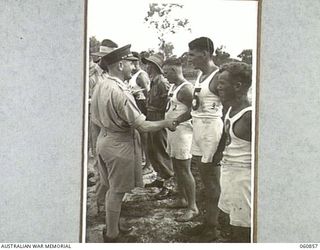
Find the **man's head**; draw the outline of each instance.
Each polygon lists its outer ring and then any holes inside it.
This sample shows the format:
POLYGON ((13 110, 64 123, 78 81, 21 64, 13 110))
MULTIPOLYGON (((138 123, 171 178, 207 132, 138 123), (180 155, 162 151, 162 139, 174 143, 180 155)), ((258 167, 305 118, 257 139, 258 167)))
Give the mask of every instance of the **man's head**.
POLYGON ((137 58, 137 61, 133 61, 134 69, 133 67, 132 74, 134 74, 140 70, 141 69, 140 64, 140 62, 141 58, 139 53, 137 52, 132 52, 132 55, 137 58))
POLYGON ((192 63, 195 69, 201 69, 201 67, 209 61, 212 60, 212 56, 214 51, 214 45, 211 39, 207 37, 201 37, 192 41, 188 44, 189 48, 189 59, 192 63))
POLYGON ((145 64, 147 64, 147 72, 152 79, 155 75, 163 74, 162 66, 164 61, 164 58, 162 54, 160 53, 156 53, 158 54, 154 54, 146 58, 147 57, 143 57, 141 61, 145 64))
POLYGON ((131 74, 133 67, 134 67, 132 62, 137 60, 137 58, 132 55, 130 51, 130 49, 131 45, 127 45, 125 46, 117 49, 102 57, 100 64, 100 67, 104 70, 108 69, 110 74, 118 77, 122 80, 128 80, 131 78, 131 74))
POLYGON ((218 79, 218 93, 223 103, 231 101, 236 98, 244 96, 247 96, 247 94, 252 82, 252 71, 251 66, 245 63, 241 62, 233 62, 224 64, 220 67, 218 79))
POLYGON ((101 59, 101 57, 105 56, 106 55, 115 49, 119 47, 118 46, 116 43, 109 39, 104 39, 101 43, 99 48, 99 52, 95 52, 90 54, 93 56, 95 56, 101 59))
POLYGON ((168 80, 171 83, 178 83, 179 78, 183 77, 182 72, 182 63, 180 58, 172 57, 170 58, 168 58, 164 63, 163 67, 164 75, 168 80))

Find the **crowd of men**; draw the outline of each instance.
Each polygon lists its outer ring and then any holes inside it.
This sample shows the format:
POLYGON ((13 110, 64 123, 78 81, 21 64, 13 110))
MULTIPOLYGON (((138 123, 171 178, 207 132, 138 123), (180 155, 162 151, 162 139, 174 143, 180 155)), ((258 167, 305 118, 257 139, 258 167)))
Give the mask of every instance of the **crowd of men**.
POLYGON ((172 191, 165 184, 175 175, 178 193, 178 198, 168 205, 173 209, 183 208, 184 213, 175 219, 179 222, 189 222, 199 215, 196 199, 196 189, 195 180, 191 170, 191 162, 197 166, 204 189, 206 211, 203 223, 191 229, 188 233, 192 235, 207 235, 213 242, 217 237, 218 224, 223 229, 221 218, 226 218, 230 225, 232 242, 250 242, 251 226, 251 163, 252 108, 247 96, 252 80, 251 66, 242 62, 231 62, 218 67, 213 61, 214 44, 210 38, 200 37, 188 43, 189 50, 188 59, 199 74, 194 84, 185 79, 181 59, 175 56, 165 59, 160 52, 141 58, 139 53, 130 52, 130 44, 119 48, 113 41, 106 39, 102 41, 99 52, 91 54, 100 58, 97 63, 90 62, 90 137, 97 161, 99 178, 96 188, 98 204, 105 206, 106 227, 103 231, 104 242, 117 242, 120 234, 131 230, 119 222, 121 207, 124 195, 137 187, 158 187, 161 191, 155 195, 155 199, 166 199, 172 191), (151 167, 157 172, 157 179, 150 183, 144 185, 142 175, 151 167), (140 63, 146 64, 146 71, 142 70, 140 63), (143 154, 146 158, 143 170, 142 161, 143 154))

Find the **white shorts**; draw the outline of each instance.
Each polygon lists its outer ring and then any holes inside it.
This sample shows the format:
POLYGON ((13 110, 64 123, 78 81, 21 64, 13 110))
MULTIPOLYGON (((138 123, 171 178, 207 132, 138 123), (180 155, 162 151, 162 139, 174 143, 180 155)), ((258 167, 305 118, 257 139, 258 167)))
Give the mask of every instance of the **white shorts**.
POLYGON ((234 226, 245 227, 251 227, 251 167, 246 167, 230 165, 222 165, 220 178, 221 192, 218 205, 219 208, 230 216, 230 224, 234 226))
POLYGON ((191 148, 193 133, 193 131, 191 123, 186 123, 188 124, 181 124, 177 126, 176 131, 173 132, 167 129, 167 148, 166 150, 168 154, 171 158, 174 158, 180 160, 184 160, 191 159, 192 155, 191 154, 191 148))
POLYGON ((193 118, 193 137, 191 151, 192 155, 198 156, 202 156, 201 161, 203 163, 209 163, 211 162, 219 144, 222 135, 223 127, 223 123, 222 119, 218 118, 214 119, 206 118, 193 118))

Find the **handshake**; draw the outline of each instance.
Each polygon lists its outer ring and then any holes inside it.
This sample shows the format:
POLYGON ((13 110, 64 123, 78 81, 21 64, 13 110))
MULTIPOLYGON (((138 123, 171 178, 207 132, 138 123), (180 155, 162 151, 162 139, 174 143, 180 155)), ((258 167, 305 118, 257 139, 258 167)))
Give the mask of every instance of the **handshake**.
POLYGON ((176 128, 179 124, 178 120, 176 119, 166 119, 165 121, 167 122, 166 127, 167 128, 171 131, 172 131, 172 132, 176 130, 176 128))

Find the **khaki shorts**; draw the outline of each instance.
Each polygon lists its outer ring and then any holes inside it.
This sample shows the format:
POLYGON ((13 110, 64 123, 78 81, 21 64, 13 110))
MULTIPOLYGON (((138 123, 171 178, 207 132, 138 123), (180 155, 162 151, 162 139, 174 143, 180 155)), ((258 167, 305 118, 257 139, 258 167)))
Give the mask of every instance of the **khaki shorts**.
POLYGON ((198 156, 202 156, 201 161, 203 163, 209 163, 211 162, 219 144, 222 134, 223 128, 223 124, 222 119, 218 118, 217 119, 203 118, 193 118, 193 138, 192 142, 191 151, 192 155, 198 156))
POLYGON ((136 187, 143 187, 142 174, 142 166, 140 138, 137 131, 135 140, 133 136, 113 135, 109 133, 105 136, 101 136, 101 132, 97 142, 97 151, 99 162, 99 172, 102 179, 102 183, 113 191, 122 193, 130 191, 136 187))
POLYGON ((219 208, 230 216, 230 224, 234 226, 247 227, 251 227, 251 168, 249 167, 222 165, 220 178, 221 192, 218 205, 219 208))

